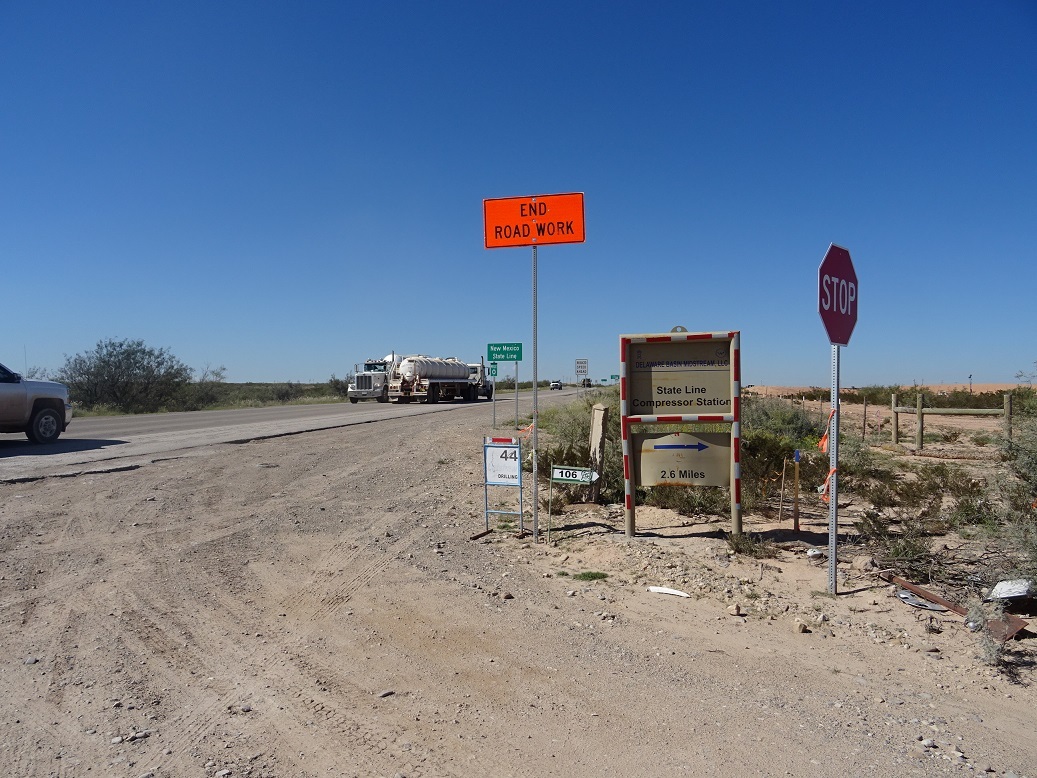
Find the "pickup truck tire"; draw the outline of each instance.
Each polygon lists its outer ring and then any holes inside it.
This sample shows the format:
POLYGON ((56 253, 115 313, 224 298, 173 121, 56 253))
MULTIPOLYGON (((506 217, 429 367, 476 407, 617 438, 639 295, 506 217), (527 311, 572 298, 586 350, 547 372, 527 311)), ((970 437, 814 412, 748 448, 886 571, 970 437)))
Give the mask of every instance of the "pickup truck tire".
POLYGON ((56 442, 61 432, 62 421, 57 412, 51 408, 43 408, 34 412, 26 434, 30 441, 39 444, 46 444, 56 442))
POLYGON ((359 401, 358 400, 357 398, 349 398, 350 403, 355 404, 359 401))

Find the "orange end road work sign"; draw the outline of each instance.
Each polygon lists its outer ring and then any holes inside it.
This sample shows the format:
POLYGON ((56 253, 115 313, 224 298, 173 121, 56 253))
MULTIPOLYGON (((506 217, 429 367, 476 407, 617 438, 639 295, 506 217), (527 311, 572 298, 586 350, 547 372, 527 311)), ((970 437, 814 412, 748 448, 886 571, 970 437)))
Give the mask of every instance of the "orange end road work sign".
POLYGON ((483 200, 485 248, 513 247, 568 243, 581 243, 585 241, 584 211, 584 193, 568 193, 483 200))

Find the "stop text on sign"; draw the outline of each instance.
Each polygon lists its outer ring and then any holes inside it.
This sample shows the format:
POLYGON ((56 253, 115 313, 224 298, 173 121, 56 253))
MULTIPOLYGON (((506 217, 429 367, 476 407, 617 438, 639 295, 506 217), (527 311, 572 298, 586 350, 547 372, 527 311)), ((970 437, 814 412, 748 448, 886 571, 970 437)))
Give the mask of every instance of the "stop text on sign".
POLYGON ((830 311, 852 317, 856 316, 857 289, 856 280, 825 274, 821 279, 820 306, 825 311, 830 311))
POLYGON ((487 199, 483 200, 484 210, 484 239, 486 248, 512 247, 585 242, 583 192, 522 197, 487 199))

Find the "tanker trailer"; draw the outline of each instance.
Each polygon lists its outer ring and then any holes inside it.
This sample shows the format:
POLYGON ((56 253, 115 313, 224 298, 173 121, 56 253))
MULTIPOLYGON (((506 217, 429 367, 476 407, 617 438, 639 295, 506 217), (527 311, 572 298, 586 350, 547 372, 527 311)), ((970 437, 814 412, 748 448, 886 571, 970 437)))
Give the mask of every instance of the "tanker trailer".
POLYGON ((441 400, 470 399, 469 380, 469 365, 452 357, 443 359, 419 355, 411 355, 403 358, 393 369, 390 375, 388 397, 397 402, 423 401, 429 403, 435 403, 441 400))

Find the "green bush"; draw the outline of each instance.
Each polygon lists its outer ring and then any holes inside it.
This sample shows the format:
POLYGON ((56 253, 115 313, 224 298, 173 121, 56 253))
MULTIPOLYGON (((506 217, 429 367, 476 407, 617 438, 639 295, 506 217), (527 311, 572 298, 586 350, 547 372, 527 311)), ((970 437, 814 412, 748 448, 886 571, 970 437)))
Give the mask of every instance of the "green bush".
POLYGON ((783 399, 764 397, 749 397, 742 402, 741 431, 743 439, 757 432, 767 432, 777 437, 785 439, 795 448, 807 447, 816 443, 824 432, 824 426, 818 418, 801 407, 783 399))
POLYGON ((728 489, 716 487, 697 487, 662 485, 645 490, 644 504, 672 510, 683 516, 710 515, 725 515, 730 513, 730 493, 728 489))
POLYGON ((68 358, 55 378, 68 386, 71 400, 88 407, 106 404, 128 413, 147 413, 175 406, 179 393, 191 382, 192 370, 166 349, 156 349, 146 346, 142 340, 108 340, 99 341, 94 350, 68 358))

